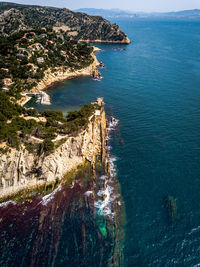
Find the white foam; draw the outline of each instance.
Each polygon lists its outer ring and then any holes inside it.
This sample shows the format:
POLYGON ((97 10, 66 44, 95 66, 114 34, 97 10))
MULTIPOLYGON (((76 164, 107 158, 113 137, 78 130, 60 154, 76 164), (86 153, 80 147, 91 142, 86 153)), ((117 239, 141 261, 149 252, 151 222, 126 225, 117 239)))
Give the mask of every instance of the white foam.
MULTIPOLYGON (((113 182, 113 177, 117 176, 116 175, 116 170, 114 162, 118 159, 117 158, 110 155, 110 152, 107 158, 107 163, 109 163, 110 167, 110 176, 106 175, 101 176, 100 179, 104 181, 104 188, 99 190, 97 194, 97 196, 101 199, 99 199, 95 202, 95 206, 100 212, 101 210, 100 214, 111 217, 113 219, 115 214, 112 210, 113 203, 115 202, 118 195, 114 194, 114 187, 112 186, 113 182)), ((120 121, 114 118, 112 116, 108 126, 108 130, 109 132, 115 130, 119 122, 120 121)), ((112 146, 108 146, 108 150, 110 151, 112 146)), ((120 207, 121 203, 119 200, 118 202, 117 202, 120 207)), ((110 138, 110 136, 108 136, 108 141, 110 138)))
POLYGON ((108 177, 109 176, 103 175, 99 178, 102 180, 106 180, 108 177))
POLYGON ((2 208, 6 208, 9 204, 15 205, 17 203, 13 201, 6 201, 8 202, 4 202, 0 204, 1 209, 2 208))
POLYGON ((108 216, 112 218, 113 218, 115 214, 112 211, 112 205, 118 196, 116 195, 114 195, 113 188, 113 187, 108 183, 112 181, 108 179, 108 176, 107 179, 105 182, 105 189, 101 189, 97 194, 101 199, 100 199, 96 202, 95 203, 95 207, 101 211, 104 215, 104 216, 108 216))
POLYGON ((103 78, 102 76, 98 78, 93 78, 94 81, 96 81, 100 82, 103 78))
POLYGON ((116 168, 114 162, 117 161, 117 158, 112 156, 109 156, 107 161, 109 162, 110 168, 110 173, 111 177, 115 177, 116 175, 116 168))
POLYGON ((111 117, 111 119, 108 125, 108 130, 111 131, 115 130, 119 123, 119 120, 114 118, 115 117, 111 117))
POLYGON ((53 200, 54 197, 57 192, 61 190, 62 187, 60 186, 57 188, 51 193, 43 197, 41 202, 40 203, 40 204, 45 205, 46 205, 52 200, 53 200))

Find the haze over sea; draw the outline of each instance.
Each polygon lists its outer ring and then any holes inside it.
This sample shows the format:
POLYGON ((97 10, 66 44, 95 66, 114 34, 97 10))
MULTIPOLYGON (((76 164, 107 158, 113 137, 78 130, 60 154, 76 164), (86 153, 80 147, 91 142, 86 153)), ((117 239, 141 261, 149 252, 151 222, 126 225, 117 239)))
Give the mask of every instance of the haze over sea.
POLYGON ((116 158, 117 177, 120 183, 122 196, 125 204, 126 214, 124 253, 124 266, 199 266, 200 262, 200 109, 200 21, 190 20, 154 20, 148 19, 128 20, 116 21, 127 34, 132 41, 131 45, 120 45, 102 44, 96 45, 104 51, 97 53, 97 58, 105 64, 106 68, 100 70, 104 79, 97 81, 88 78, 66 81, 48 90, 52 101, 52 109, 61 109, 65 111, 78 108, 82 105, 94 100, 99 96, 104 97, 107 113, 119 119, 119 127, 111 141, 111 152, 116 158), (177 217, 174 223, 169 222, 168 213, 165 203, 166 196, 173 196, 177 205, 177 217))

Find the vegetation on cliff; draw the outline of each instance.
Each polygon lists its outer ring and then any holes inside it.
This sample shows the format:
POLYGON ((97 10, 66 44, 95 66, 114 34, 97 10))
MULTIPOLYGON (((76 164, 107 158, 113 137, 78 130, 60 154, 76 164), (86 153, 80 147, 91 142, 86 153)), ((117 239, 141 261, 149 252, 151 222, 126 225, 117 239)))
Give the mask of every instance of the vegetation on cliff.
POLYGON ((126 36, 116 24, 112 24, 100 17, 92 17, 85 14, 72 12, 66 9, 30 6, 1 2, 0 5, 0 103, 0 151, 3 152, 7 151, 9 147, 19 148, 20 144, 24 144, 25 148, 30 152, 39 154, 52 152, 62 141, 65 136, 75 135, 81 130, 85 129, 91 115, 99 106, 95 104, 85 105, 80 111, 70 112, 65 119, 61 111, 52 111, 48 110, 40 112, 34 109, 26 109, 18 104, 24 93, 29 94, 34 87, 45 77, 45 71, 50 70, 50 73, 56 73, 57 70, 68 71, 73 71, 82 69, 89 66, 94 62, 93 47, 86 42, 80 40, 92 40, 123 41, 126 36))
MULTIPOLYGON (((51 141, 54 140, 59 136, 75 136, 81 130, 85 129, 89 121, 90 116, 94 113, 95 110, 100 108, 96 103, 83 106, 80 111, 69 112, 66 118, 61 111, 46 110, 40 112, 34 109, 27 109, 22 107, 9 97, 8 93, 4 92, 0 92, 0 143, 5 143, 9 146, 19 148, 19 145, 23 143, 30 152, 42 154, 44 152, 50 152, 54 149, 55 143, 51 141)), ((1 149, 2 153, 5 150, 1 149)))
POLYGON ((72 70, 81 69, 90 65, 94 60, 91 54, 94 48, 85 42, 78 42, 70 38, 66 33, 62 32, 56 33, 50 29, 46 30, 42 29, 33 31, 20 31, 9 36, 0 35, 0 63, 1 67, 0 72, 0 90, 4 89, 8 90, 8 94, 18 99, 20 98, 20 92, 28 91, 40 81, 44 76, 44 71, 50 68, 52 72, 56 70, 57 67, 61 67, 72 70))
POLYGON ((121 31, 119 25, 113 24, 99 16, 91 16, 84 13, 77 12, 73 12, 65 8, 64 9, 49 7, 22 5, 10 3, 0 2, 0 28, 2 33, 9 34, 17 31, 20 29, 29 29, 31 30, 43 27, 54 27, 58 29, 61 28, 67 33, 72 36, 77 40, 93 40, 122 41, 126 39, 126 35, 121 31))
POLYGON ((28 150, 32 152, 42 153, 47 151, 51 152, 54 148, 52 140, 59 135, 74 134, 87 123, 86 115, 89 115, 88 109, 84 107, 83 112, 71 113, 69 118, 64 118, 62 112, 58 111, 48 111, 39 112, 34 109, 27 109, 17 104, 17 101, 21 98, 24 91, 28 92, 44 77, 44 71, 50 68, 53 72, 57 67, 61 67, 72 70, 81 69, 90 65, 94 60, 92 56, 93 47, 86 43, 73 40, 65 33, 61 30, 58 34, 51 29, 40 29, 33 31, 20 31, 9 36, 0 35, 0 62, 1 66, 0 73, 0 147, 1 151, 5 151, 5 146, 1 144, 6 142, 7 145, 18 148, 20 143, 23 142, 28 150), (35 142, 29 137, 36 137, 35 142))

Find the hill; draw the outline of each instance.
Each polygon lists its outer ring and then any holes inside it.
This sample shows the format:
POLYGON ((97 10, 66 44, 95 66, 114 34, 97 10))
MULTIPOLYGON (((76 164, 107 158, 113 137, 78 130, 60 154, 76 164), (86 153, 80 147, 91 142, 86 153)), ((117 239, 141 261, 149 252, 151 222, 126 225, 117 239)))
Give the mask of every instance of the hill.
POLYGON ((128 43, 130 42, 125 33, 123 33, 118 25, 113 24, 99 16, 91 16, 84 13, 77 12, 73 12, 68 9, 64 8, 65 9, 50 7, 46 7, 16 4, 12 3, 0 2, 0 32, 8 35, 17 31, 22 30, 29 30, 41 28, 45 28, 52 27, 55 31, 60 29, 64 31, 75 39, 78 40, 97 41, 123 43, 128 43))

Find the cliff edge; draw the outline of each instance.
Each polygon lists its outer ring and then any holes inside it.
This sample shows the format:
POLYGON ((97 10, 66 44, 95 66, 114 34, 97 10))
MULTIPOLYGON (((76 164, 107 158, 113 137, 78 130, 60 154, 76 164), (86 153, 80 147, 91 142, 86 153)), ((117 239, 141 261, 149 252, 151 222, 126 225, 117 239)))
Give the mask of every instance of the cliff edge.
POLYGON ((87 127, 79 132, 77 136, 66 136, 62 139, 63 143, 48 155, 44 154, 39 156, 28 152, 22 144, 19 149, 12 148, 6 153, 1 155, 0 164, 0 198, 3 198, 15 194, 20 191, 28 188, 30 189, 44 184, 48 184, 57 180, 61 180, 64 175, 74 169, 88 161, 93 165, 95 162, 97 157, 101 157, 102 162, 106 163, 107 147, 106 143, 107 135, 107 122, 102 99, 99 97, 96 103, 97 108, 90 117, 87 127))

